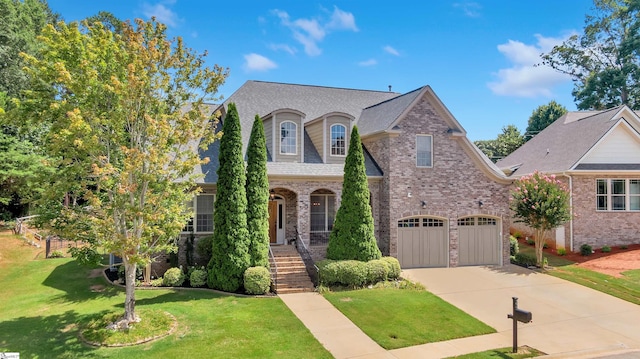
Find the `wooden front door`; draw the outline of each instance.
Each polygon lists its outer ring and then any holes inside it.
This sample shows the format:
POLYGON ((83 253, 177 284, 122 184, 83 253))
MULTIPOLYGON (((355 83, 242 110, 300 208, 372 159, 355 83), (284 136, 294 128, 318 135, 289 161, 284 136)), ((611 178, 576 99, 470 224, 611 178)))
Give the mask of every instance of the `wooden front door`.
POLYGON ((277 212, 278 202, 274 200, 270 200, 268 208, 269 216, 269 231, 270 243, 277 243, 277 220, 278 214, 277 212))

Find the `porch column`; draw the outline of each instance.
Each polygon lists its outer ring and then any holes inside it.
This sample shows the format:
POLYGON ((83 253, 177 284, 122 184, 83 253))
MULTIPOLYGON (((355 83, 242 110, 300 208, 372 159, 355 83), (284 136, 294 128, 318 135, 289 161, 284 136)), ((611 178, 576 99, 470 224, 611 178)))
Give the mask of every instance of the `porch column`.
POLYGON ((297 194, 297 214, 298 232, 305 243, 308 247, 310 244, 310 239, 309 235, 310 229, 310 193, 307 188, 303 187, 297 194))

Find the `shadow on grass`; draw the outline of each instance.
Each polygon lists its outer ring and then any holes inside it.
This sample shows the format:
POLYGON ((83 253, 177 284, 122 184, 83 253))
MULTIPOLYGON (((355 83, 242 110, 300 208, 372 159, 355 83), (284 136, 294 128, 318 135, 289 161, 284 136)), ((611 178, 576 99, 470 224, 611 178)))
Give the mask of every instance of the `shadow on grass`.
POLYGON ((28 358, 103 358, 95 353, 96 348, 88 346, 81 342, 78 335, 79 331, 78 324, 85 322, 96 315, 79 315, 71 310, 62 314, 46 316, 22 317, 0 322, 0 347, 9 352, 19 352, 21 357, 28 358))
POLYGON ((41 284, 61 291, 65 293, 52 298, 52 300, 61 301, 80 302, 103 297, 109 298, 120 294, 121 290, 106 282, 102 276, 93 278, 89 278, 92 269, 98 269, 95 267, 80 266, 75 260, 56 266, 41 284), (97 286, 100 290, 92 290, 92 286, 97 286))

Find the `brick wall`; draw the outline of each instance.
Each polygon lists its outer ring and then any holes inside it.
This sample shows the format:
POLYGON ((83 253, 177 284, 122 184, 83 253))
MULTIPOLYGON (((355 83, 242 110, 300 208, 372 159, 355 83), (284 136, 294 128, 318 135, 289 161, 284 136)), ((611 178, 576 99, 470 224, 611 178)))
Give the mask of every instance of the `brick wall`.
POLYGON ((619 179, 632 178, 636 179, 640 176, 627 177, 623 176, 573 176, 573 198, 574 220, 573 224, 574 238, 574 251, 578 250, 583 243, 591 244, 594 248, 599 248, 605 245, 614 246, 627 244, 640 243, 640 212, 606 211, 596 211, 596 179, 603 178, 614 178, 619 179))
POLYGON ((498 183, 487 177, 468 156, 461 145, 460 140, 447 133, 450 127, 425 97, 416 104, 399 124, 400 135, 392 135, 364 140, 365 145, 384 172, 384 179, 381 185, 381 198, 380 232, 383 238, 388 244, 388 254, 397 257, 397 220, 405 217, 422 215, 435 216, 448 219, 449 227, 449 266, 458 266, 458 239, 457 218, 474 215, 493 216, 502 219, 502 231, 503 263, 508 263, 508 231, 509 227, 508 198, 509 185, 498 183), (416 134, 427 134, 433 136, 433 168, 417 168, 416 163, 416 134), (428 202, 425 210, 421 205, 422 200, 428 202), (484 202, 482 207, 478 206, 478 201, 484 202))

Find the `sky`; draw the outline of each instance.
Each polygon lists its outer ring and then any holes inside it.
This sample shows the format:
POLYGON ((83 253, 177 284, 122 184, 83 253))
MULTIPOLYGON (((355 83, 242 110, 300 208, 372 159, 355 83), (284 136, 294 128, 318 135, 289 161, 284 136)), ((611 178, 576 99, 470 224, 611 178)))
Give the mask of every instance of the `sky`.
POLYGON ((209 66, 216 64, 229 69, 230 75, 217 93, 226 99, 248 80, 254 80, 383 91, 405 93, 428 84, 464 128, 472 141, 495 138, 504 126, 514 124, 524 133, 531 113, 539 106, 555 100, 571 111, 576 109, 571 92, 573 85, 571 79, 545 66, 535 66, 541 62, 540 56, 571 35, 582 33, 586 14, 594 12, 592 0, 464 0, 392 1, 362 0, 306 1, 133 0, 119 1, 95 0, 48 0, 49 6, 66 21, 81 20, 102 11, 109 11, 122 20, 154 17, 167 25, 169 37, 181 36, 187 46, 199 52, 208 51, 207 62, 209 66))

